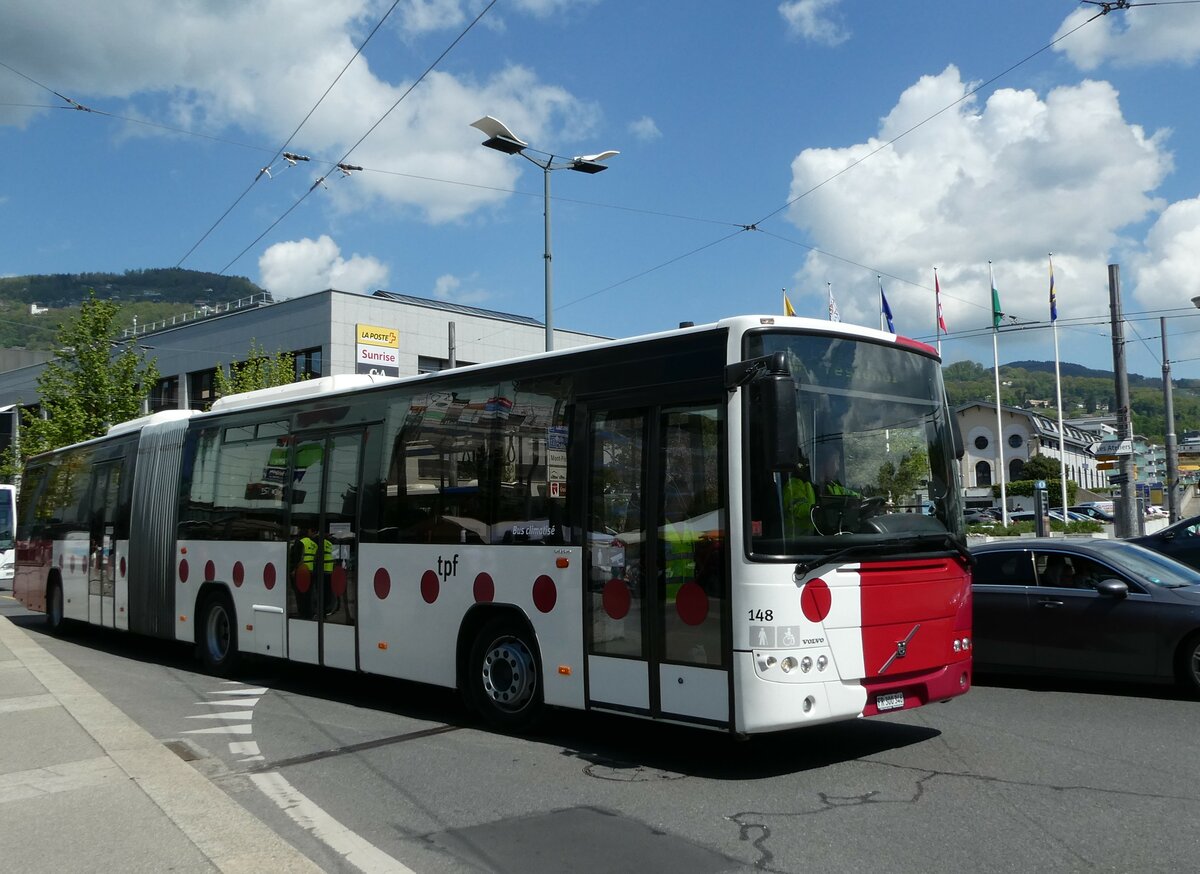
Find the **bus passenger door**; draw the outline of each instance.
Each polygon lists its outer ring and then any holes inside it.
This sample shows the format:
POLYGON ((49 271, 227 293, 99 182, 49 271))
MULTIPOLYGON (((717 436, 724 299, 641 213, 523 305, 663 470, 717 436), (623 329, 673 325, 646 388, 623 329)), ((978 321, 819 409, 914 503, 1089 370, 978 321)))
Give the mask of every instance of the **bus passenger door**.
POLYGON ((288 657, 293 660, 352 670, 357 669, 358 552, 363 452, 375 429, 360 429, 348 431, 297 434, 292 447, 291 526, 294 535, 289 557, 288 636, 288 657))
POLYGON ((588 633, 588 706, 721 725, 730 723, 728 617, 729 598, 726 512, 723 492, 724 448, 722 406, 715 404, 588 406, 587 540, 585 622, 588 633))
POLYGON ((88 575, 88 618, 90 623, 113 627, 115 623, 115 578, 116 544, 114 534, 114 524, 117 511, 120 480, 120 464, 114 462, 96 465, 91 472, 91 494, 88 520, 89 528, 88 575))

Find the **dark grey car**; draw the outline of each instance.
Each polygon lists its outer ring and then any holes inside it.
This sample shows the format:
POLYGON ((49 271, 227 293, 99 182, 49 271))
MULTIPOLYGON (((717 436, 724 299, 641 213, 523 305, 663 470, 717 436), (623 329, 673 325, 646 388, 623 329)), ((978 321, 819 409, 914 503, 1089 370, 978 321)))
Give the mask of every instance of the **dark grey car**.
POLYGON ((1200 694, 1200 571, 1126 541, 1065 538, 995 542, 978 545, 971 550, 977 562, 973 577, 974 622, 974 664, 977 671, 1049 673, 1179 683, 1200 694))
POLYGON ((1200 516, 1195 516, 1175 523, 1154 533, 1128 539, 1129 540, 1156 551, 1196 568, 1200 568, 1200 516))

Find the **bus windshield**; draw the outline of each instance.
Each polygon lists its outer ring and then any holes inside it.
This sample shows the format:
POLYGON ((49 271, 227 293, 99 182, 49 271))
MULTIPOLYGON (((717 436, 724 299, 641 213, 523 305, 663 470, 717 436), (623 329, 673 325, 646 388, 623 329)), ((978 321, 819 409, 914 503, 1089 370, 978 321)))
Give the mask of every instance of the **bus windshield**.
POLYGON ((786 352, 796 389, 800 463, 791 471, 770 470, 764 462, 764 437, 753 415, 748 425, 748 540, 752 557, 800 559, 860 547, 868 554, 874 545, 885 551, 888 543, 944 542, 947 534, 962 538, 961 510, 950 417, 937 361, 905 347, 854 338, 766 331, 747 337, 747 358, 786 352))

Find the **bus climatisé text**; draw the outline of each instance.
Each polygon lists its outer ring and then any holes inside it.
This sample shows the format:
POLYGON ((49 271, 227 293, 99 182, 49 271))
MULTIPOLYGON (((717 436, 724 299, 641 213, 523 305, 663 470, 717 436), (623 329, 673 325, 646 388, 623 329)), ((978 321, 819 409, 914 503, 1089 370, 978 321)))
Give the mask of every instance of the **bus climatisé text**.
POLYGON ((955 462, 962 449, 932 348, 879 331, 796 318, 750 316, 638 338, 412 378, 338 376, 224 398, 208 412, 167 411, 113 427, 106 436, 30 459, 18 504, 16 597, 57 628, 70 619, 195 644, 208 669, 227 674, 248 653, 458 688, 492 726, 525 729, 545 706, 619 712, 749 735, 910 708, 960 695, 971 685, 970 583, 955 462))

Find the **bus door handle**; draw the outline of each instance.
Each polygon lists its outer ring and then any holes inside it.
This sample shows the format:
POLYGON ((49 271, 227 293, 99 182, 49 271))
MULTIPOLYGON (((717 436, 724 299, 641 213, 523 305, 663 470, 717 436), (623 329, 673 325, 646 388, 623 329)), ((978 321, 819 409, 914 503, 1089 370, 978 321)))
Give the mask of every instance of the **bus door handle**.
POLYGON ((1038 606, 1052 609, 1064 606, 1064 601, 1050 598, 1043 598, 1038 601, 1038 606))

